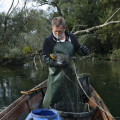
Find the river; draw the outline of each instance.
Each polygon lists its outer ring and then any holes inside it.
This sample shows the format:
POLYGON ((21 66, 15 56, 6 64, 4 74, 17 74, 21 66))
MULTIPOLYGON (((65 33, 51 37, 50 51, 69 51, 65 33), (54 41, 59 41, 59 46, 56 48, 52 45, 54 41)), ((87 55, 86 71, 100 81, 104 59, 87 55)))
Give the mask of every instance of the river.
MULTIPOLYGON (((116 119, 116 120, 120 120, 120 62, 102 61, 89 61, 77 60, 76 63, 78 70, 79 73, 86 73, 90 74, 90 78, 89 80, 92 86, 93 86, 104 101, 107 106, 112 114, 116 119)), ((47 67, 45 67, 44 72, 39 66, 39 70, 37 72, 36 70, 33 66, 33 63, 27 63, 23 65, 14 65, 4 66, 0 66, 0 111, 1 111, 15 100, 21 95, 20 91, 24 91, 28 90, 32 88, 38 84, 46 79, 47 79, 48 71, 47 67)))

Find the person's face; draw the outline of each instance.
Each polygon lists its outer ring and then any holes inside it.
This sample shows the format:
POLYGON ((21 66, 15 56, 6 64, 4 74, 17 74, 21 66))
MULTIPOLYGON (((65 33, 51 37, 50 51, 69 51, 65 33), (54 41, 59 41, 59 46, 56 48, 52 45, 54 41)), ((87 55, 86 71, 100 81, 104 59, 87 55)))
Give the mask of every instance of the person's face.
POLYGON ((65 27, 64 29, 62 25, 61 25, 58 27, 56 27, 55 24, 52 28, 53 34, 57 39, 61 39, 64 38, 65 34, 65 27))

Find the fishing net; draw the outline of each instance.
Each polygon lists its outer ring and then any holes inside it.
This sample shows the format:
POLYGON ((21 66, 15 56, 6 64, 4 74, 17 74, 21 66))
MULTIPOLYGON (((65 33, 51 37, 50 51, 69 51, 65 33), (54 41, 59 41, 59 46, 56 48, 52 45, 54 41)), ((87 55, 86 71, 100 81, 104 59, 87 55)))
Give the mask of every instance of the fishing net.
POLYGON ((89 74, 85 73, 83 74, 78 74, 78 80, 80 81, 81 87, 79 84, 79 93, 81 97, 83 102, 88 102, 88 97, 84 94, 88 94, 86 95, 91 96, 91 92, 92 92, 90 88, 89 78, 89 74))
POLYGON ((85 96, 85 92, 89 97, 91 92, 90 88, 89 79, 89 75, 87 74, 81 74, 77 76, 79 77, 78 78, 81 84, 81 87, 79 86, 78 92, 82 99, 79 100, 81 101, 71 102, 64 102, 66 101, 62 102, 56 103, 50 105, 51 108, 57 110, 60 115, 60 116, 62 119, 63 120, 92 120, 92 117, 94 113, 94 108, 90 106, 87 102, 88 102, 88 99, 86 95, 85 96))
POLYGON ((92 117, 94 113, 94 108, 93 108, 86 103, 82 103, 80 102, 76 104, 77 103, 67 103, 59 102, 61 103, 57 103, 55 104, 50 106, 51 108, 57 110, 62 120, 92 120, 92 117))

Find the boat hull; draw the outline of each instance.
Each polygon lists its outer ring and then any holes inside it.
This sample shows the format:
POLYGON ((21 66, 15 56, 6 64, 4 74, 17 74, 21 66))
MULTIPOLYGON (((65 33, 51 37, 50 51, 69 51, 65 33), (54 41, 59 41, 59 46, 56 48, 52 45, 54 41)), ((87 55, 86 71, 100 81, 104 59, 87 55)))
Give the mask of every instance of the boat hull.
POLYGON ((0 113, 0 120, 24 120, 30 112, 31 110, 36 109, 41 107, 43 98, 46 90, 46 82, 44 82, 39 85, 40 87, 40 89, 31 93, 32 94, 27 95, 23 95, 14 102, 4 110, 0 113))
MULTIPOLYGON (((43 82, 42 83, 31 90, 30 94, 26 95, 23 95, 14 102, 4 110, 0 113, 0 120, 23 120, 27 117, 31 110, 39 108, 43 107, 42 106, 42 102, 46 91, 47 85, 47 80, 43 82), (34 91, 32 91, 36 88, 40 88, 38 90, 34 91)), ((105 110, 105 111, 109 112, 108 108, 106 106, 103 101, 97 93, 91 85, 90 89, 91 87, 91 96, 89 96, 90 98, 88 102, 88 104, 94 108, 95 110, 93 117, 92 115, 92 120, 114 120, 114 116, 113 118, 111 114, 106 114, 106 112, 102 111, 105 110), (102 110, 100 108, 104 109, 102 110)))

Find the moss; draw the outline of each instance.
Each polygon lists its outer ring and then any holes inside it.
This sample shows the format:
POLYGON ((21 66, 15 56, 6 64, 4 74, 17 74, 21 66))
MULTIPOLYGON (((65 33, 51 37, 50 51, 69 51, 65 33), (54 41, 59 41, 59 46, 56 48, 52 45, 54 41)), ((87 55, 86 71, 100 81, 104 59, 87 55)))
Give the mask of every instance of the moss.
POLYGON ((31 54, 32 52, 32 48, 28 46, 27 46, 23 48, 22 53, 24 55, 31 54))

